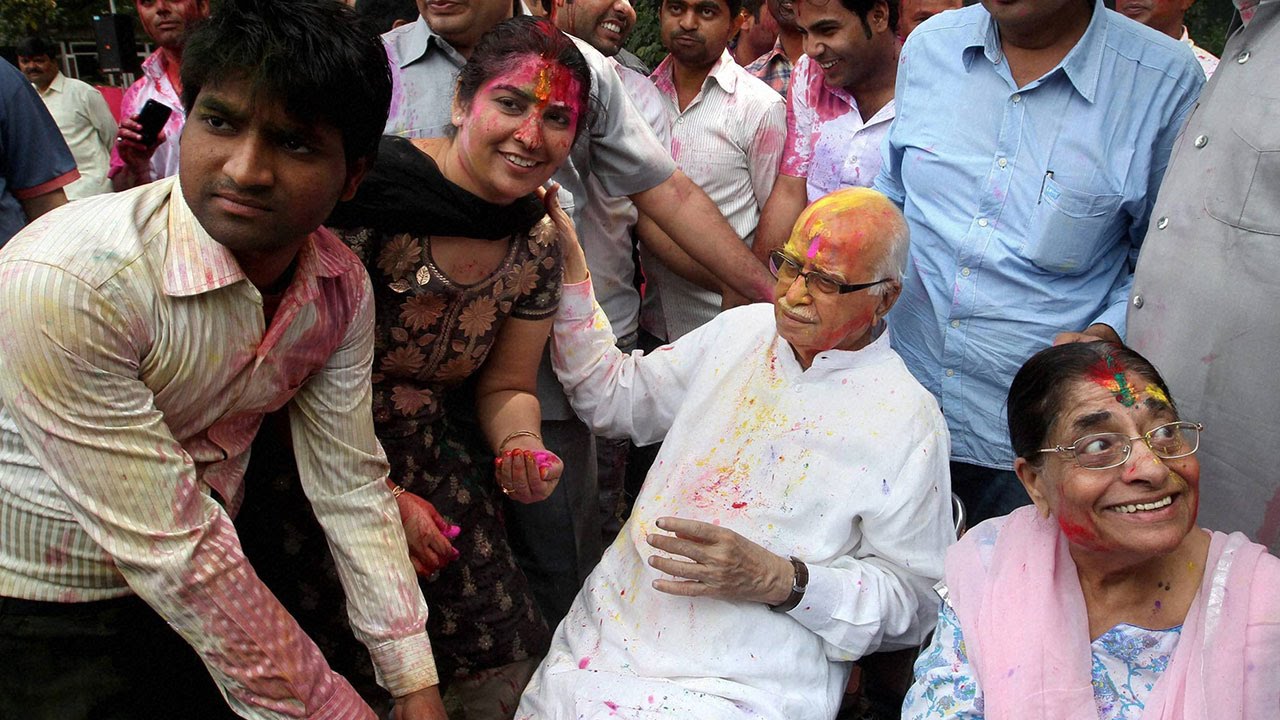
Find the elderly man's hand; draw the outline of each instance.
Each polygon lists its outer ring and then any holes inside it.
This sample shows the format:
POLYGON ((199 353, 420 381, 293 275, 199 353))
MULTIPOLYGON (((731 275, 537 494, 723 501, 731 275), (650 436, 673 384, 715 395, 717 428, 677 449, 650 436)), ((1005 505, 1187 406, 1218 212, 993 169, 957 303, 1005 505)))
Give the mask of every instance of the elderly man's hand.
POLYGON ((729 529, 698 521, 663 516, 656 521, 657 527, 675 535, 649 534, 646 541, 654 548, 689 559, 688 561, 654 555, 649 558, 649 564, 656 569, 680 579, 661 579, 653 581, 653 588, 674 595, 715 597, 725 599, 752 601, 775 605, 786 601, 790 594, 794 577, 794 567, 788 559, 780 557, 729 529))
POLYGON ((1079 342, 1097 342, 1102 341, 1123 344, 1116 331, 1106 324, 1098 323, 1091 326, 1082 332, 1063 332, 1056 335, 1053 342, 1054 346, 1079 342))

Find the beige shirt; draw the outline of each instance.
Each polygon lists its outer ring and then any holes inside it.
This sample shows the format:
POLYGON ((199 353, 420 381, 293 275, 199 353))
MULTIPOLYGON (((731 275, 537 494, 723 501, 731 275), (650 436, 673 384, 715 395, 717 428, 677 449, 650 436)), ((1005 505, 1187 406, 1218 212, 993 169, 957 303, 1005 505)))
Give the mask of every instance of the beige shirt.
POLYGON ((279 695, 293 696, 310 717, 355 716, 332 711, 362 705, 348 683, 329 669, 325 660, 249 566, 232 525, 251 443, 264 414, 288 404, 300 479, 331 545, 347 595, 352 629, 369 648, 383 686, 397 696, 437 681, 425 629, 426 607, 412 570, 396 504, 385 483, 388 466, 375 436, 370 408, 373 304, 369 276, 354 255, 329 231, 316 231, 298 255, 296 274, 267 328, 260 296, 230 253, 200 227, 172 178, 122 193, 88 198, 39 219, 9 241, 0 260, 0 596, 59 602, 89 601, 138 594, 196 649, 238 713, 251 718, 287 717, 293 713, 265 709, 279 695))
POLYGON ((55 121, 75 160, 81 178, 63 189, 70 201, 102 193, 111 192, 112 188, 107 176, 111 146, 117 131, 117 124, 104 98, 96 88, 79 80, 67 77, 58 72, 49 87, 39 94, 55 121))

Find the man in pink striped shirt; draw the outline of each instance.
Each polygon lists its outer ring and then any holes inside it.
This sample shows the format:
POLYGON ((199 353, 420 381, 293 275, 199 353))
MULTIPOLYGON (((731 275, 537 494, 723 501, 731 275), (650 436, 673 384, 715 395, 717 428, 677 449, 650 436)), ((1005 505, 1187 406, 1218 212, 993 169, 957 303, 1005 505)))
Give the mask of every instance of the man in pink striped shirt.
POLYGON ((0 652, 0 718, 98 718, 372 718, 376 717, 265 587, 246 560, 231 520, 245 493, 242 481, 249 448, 264 413, 288 406, 300 477, 339 563, 353 631, 369 648, 381 682, 397 699, 396 718, 444 718, 425 622, 426 615, 370 413, 373 304, 369 279, 357 257, 320 225, 339 199, 352 196, 376 149, 391 96, 389 73, 380 42, 362 32, 349 8, 324 0, 226 0, 187 42, 182 76, 187 117, 178 176, 124 192, 87 199, 42 218, 14 238, 0 256, 0 652))

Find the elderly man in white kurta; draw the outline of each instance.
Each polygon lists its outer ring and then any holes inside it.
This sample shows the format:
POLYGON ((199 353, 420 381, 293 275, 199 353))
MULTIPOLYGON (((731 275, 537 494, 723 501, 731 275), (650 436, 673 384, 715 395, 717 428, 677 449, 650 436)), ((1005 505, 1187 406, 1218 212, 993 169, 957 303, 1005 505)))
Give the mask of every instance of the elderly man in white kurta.
POLYGON ((553 363, 575 409, 601 435, 628 435, 639 444, 665 441, 625 527, 580 592, 521 702, 517 718, 769 718, 803 720, 835 717, 851 661, 876 650, 917 645, 931 628, 944 551, 950 541, 949 439, 939 408, 892 351, 883 318, 898 295, 907 248, 906 227, 896 206, 874 191, 854 187, 821 199, 802 214, 788 243, 771 260, 777 279, 774 304, 739 307, 652 354, 618 352, 603 313, 594 302, 580 249, 567 242, 564 295, 554 329, 553 363))

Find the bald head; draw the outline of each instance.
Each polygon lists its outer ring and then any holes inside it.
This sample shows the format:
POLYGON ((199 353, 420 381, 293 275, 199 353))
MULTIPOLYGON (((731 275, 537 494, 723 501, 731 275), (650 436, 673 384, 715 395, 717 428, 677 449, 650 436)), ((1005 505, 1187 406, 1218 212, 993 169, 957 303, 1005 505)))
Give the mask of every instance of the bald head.
POLYGON ((801 365, 807 368, 817 354, 829 350, 858 350, 873 340, 880 321, 897 300, 908 248, 908 230, 900 210, 882 194, 863 188, 847 188, 821 198, 802 211, 785 246, 770 261, 777 270, 778 281, 775 291, 775 312, 779 334, 790 343, 801 365))

